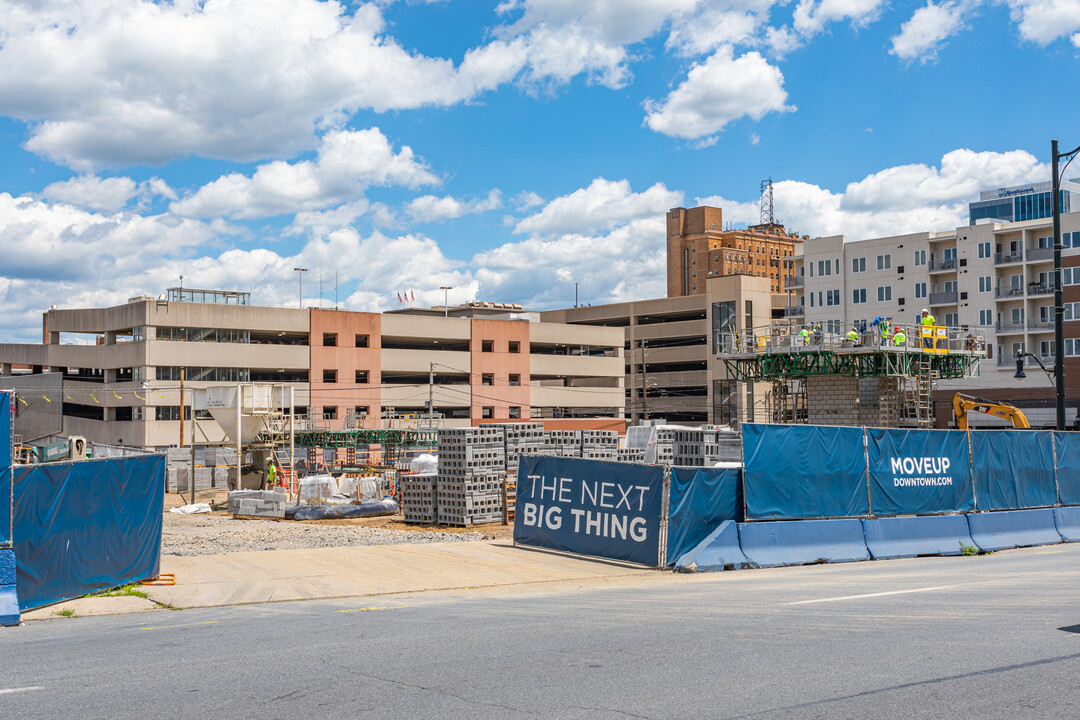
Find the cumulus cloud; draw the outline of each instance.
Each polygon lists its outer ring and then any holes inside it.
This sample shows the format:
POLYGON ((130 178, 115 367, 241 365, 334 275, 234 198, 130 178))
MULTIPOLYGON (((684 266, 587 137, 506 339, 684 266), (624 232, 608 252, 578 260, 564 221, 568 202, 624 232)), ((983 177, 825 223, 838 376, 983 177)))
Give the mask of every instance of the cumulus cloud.
POLYGON ((232 172, 204 186, 191 195, 171 204, 171 212, 184 217, 213 217, 252 218, 273 216, 291 212, 314 210, 357 199, 365 188, 375 185, 397 185, 412 187, 439 183, 437 179, 406 145, 395 153, 390 141, 376 128, 358 131, 331 131, 322 138, 315 160, 292 163, 277 161, 259 166, 251 177, 232 172))
MULTIPOLYGON (((980 152, 960 148, 943 156, 939 167, 917 164, 887 168, 847 185, 844 192, 834 192, 809 183, 789 180, 774 183, 775 215, 790 228, 812 236, 843 234, 850 240, 889 236, 911 232, 948 230, 967 223, 967 203, 978 198, 979 189, 1042 181, 1049 178, 1050 169, 1026 151, 980 152)), ((714 196, 698 199, 699 203, 723 207, 725 218, 738 223, 757 223, 760 209, 756 201, 740 202, 714 196)))
POLYGON ((947 2, 939 4, 928 2, 927 6, 917 9, 909 20, 902 24, 900 33, 891 38, 892 45, 889 52, 903 60, 910 61, 917 59, 924 63, 936 60, 938 50, 946 39, 963 29, 965 16, 970 11, 970 4, 959 2, 947 2))
POLYGON ((618 225, 632 220, 664 215, 667 210, 682 203, 684 194, 680 191, 670 191, 661 183, 657 183, 641 193, 633 193, 627 180, 611 181, 598 176, 586 187, 555 199, 546 205, 540 212, 519 221, 514 228, 514 234, 548 235, 555 234, 587 233, 599 230, 608 230, 618 225))
POLYGON ((649 99, 644 105, 646 112, 645 124, 652 130, 671 136, 693 140, 712 135, 740 117, 747 116, 757 120, 769 112, 790 112, 796 108, 785 104, 787 93, 783 86, 783 76, 778 68, 769 64, 758 52, 750 52, 736 58, 730 46, 717 51, 705 61, 692 67, 685 80, 660 103, 649 99))
POLYGON ((137 183, 129 177, 119 177, 103 178, 90 175, 73 177, 65 181, 55 182, 46 186, 39 195, 44 199, 66 203, 80 208, 107 213, 115 213, 125 208, 132 199, 138 197, 140 205, 144 206, 154 197, 164 197, 168 199, 176 199, 176 194, 165 181, 155 177, 141 183, 137 183))
POLYGON ((883 0, 799 0, 793 15, 793 27, 804 36, 810 36, 822 32, 829 23, 849 20, 855 27, 863 27, 876 20, 883 6, 883 0))
POLYGON ((1005 0, 1010 9, 1011 18, 1017 23, 1021 38, 1042 45, 1047 45, 1060 38, 1072 35, 1071 40, 1075 46, 1080 48, 1080 3, 1076 0, 1005 0))
POLYGON ((407 205, 407 211, 415 222, 439 222, 460 217, 467 214, 481 213, 496 209, 502 206, 502 195, 498 189, 492 189, 485 198, 469 200, 461 200, 452 196, 439 197, 431 195, 422 196, 414 199, 407 205))

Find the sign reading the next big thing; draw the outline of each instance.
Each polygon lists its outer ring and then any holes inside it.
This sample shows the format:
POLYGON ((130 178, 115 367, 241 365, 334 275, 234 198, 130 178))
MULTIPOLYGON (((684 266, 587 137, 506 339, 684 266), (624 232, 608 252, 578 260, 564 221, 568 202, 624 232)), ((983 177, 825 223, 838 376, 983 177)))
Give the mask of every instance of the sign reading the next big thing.
POLYGON ((661 518, 663 471, 661 467, 578 459, 522 455, 519 462, 514 533, 515 543, 651 565, 659 563, 659 537, 661 518))

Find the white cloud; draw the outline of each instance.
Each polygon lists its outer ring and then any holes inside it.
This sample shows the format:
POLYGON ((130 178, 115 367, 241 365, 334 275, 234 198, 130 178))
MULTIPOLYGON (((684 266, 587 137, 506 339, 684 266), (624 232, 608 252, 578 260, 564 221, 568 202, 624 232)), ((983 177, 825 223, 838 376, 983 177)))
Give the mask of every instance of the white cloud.
POLYGON ((522 191, 515 196, 512 201, 513 206, 519 210, 526 210, 533 207, 544 204, 545 200, 540 195, 533 191, 522 191))
POLYGON ((729 123, 745 115, 757 120, 769 112, 789 112, 796 108, 784 104, 788 96, 783 87, 783 76, 777 67, 770 65, 758 52, 749 52, 735 59, 732 48, 726 47, 719 50, 703 62, 692 67, 686 79, 660 103, 650 100, 645 103, 646 116, 645 123, 652 130, 671 136, 687 139, 697 139, 716 133, 729 123))
POLYGON ((970 9, 969 4, 961 2, 946 2, 939 4, 928 2, 927 6, 917 9, 909 20, 902 24, 900 33, 891 38, 892 46, 889 52, 903 60, 910 61, 917 59, 924 63, 936 60, 938 50, 946 39, 963 29, 965 16, 970 9))
POLYGON ((703 55, 723 46, 757 42, 774 0, 724 0, 720 2, 699 3, 694 12, 684 13, 673 18, 666 46, 685 55, 703 55))
POLYGON ((58 162, 82 169, 104 164, 160 163, 187 154, 246 161, 272 156, 288 156, 312 146, 314 130, 326 119, 339 119, 365 107, 377 111, 457 104, 514 79, 525 63, 525 47, 519 39, 498 40, 467 52, 457 67, 449 60, 410 53, 388 35, 378 6, 363 4, 350 13, 340 2, 311 0, 243 0, 161 3, 144 0, 88 0, 52 4, 0 3, 0 113, 32 122, 27 148, 58 162))
POLYGON ((120 211, 137 192, 137 183, 129 177, 100 178, 95 176, 77 176, 65 181, 52 183, 43 189, 41 195, 45 199, 67 203, 79 207, 111 214, 120 211))
POLYGON ((1080 0, 1004 0, 1010 9, 1012 20, 1018 24, 1021 38, 1042 45, 1047 45, 1062 37, 1072 35, 1071 40, 1076 47, 1080 48, 1080 9, 1080 0))
POLYGON ((793 23, 795 30, 805 36, 811 36, 823 31, 828 24, 849 19, 854 27, 863 27, 876 20, 882 8, 883 0, 799 0, 793 15, 793 23))
POLYGON ((358 131, 331 131, 322 138, 316 160, 291 163, 277 161, 259 166, 251 177, 232 172, 204 186, 193 194, 172 204, 171 212, 184 217, 214 217, 253 218, 279 215, 284 213, 322 209, 335 204, 358 199, 365 188, 375 185, 402 185, 408 187, 439 183, 438 178, 429 171, 408 146, 403 146, 397 153, 378 128, 358 131))
POLYGON ((628 180, 610 181, 598 176, 587 187, 554 199, 538 213, 523 219, 515 225, 514 233, 536 235, 588 233, 598 230, 608 230, 632 220, 665 215, 667 210, 683 203, 683 194, 679 191, 670 191, 661 183, 657 183, 641 193, 633 193, 628 180))
MULTIPOLYGON (((967 223, 967 203, 977 198, 980 189, 1047 180, 1050 169, 1026 151, 980 152, 960 148, 943 156, 939 167, 917 164, 887 168, 848 185, 843 192, 834 192, 809 183, 788 180, 774 183, 775 215, 790 228, 812 236, 843 234, 850 240, 889 236, 911 232, 948 230, 967 223)), ((738 202, 714 196, 698 199, 698 203, 722 206, 726 220, 750 224, 759 220, 758 202, 738 202)))
POLYGON ((481 213, 496 209, 502 206, 502 195, 498 189, 492 189, 485 198, 470 200, 460 200, 451 196, 440 197, 429 195, 416 198, 408 204, 407 211, 415 222, 439 222, 460 217, 467 214, 481 213))

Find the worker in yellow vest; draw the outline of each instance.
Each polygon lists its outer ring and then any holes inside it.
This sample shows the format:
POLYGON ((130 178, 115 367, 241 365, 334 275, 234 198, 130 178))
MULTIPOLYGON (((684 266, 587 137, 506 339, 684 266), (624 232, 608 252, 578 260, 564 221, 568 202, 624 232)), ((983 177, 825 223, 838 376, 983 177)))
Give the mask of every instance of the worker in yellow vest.
POLYGON ((893 336, 893 341, 894 345, 898 347, 902 346, 906 344, 906 335, 902 328, 897 328, 896 332, 893 336))
POLYGON ((933 348, 933 328, 935 324, 935 319, 925 307, 922 311, 920 321, 923 328, 923 339, 922 346, 925 348, 933 348))
POLYGON ((859 335, 855 327, 854 327, 846 333, 845 338, 851 345, 853 347, 858 346, 859 342, 859 335))
POLYGON ((809 344, 809 334, 810 336, 809 326, 804 326, 800 332, 798 336, 802 339, 802 343, 804 346, 809 344))

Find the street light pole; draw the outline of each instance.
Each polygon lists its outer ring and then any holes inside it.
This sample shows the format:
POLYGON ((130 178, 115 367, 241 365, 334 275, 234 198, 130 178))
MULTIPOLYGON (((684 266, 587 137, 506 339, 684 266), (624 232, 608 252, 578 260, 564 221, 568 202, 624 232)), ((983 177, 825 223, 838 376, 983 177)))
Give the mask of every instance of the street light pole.
POLYGON ((309 270, 306 268, 294 267, 294 271, 298 272, 299 284, 299 306, 302 310, 302 273, 309 270))
POLYGON ((448 316, 448 291, 453 288, 450 286, 442 286, 440 287, 444 292, 444 318, 448 316))
POLYGON ((1058 153, 1058 140, 1054 139, 1051 143, 1052 157, 1052 202, 1054 265, 1054 282, 1055 286, 1054 301, 1055 333, 1055 366, 1054 371, 1056 391, 1056 426, 1059 431, 1065 431, 1064 341, 1063 330, 1062 266, 1061 257, 1062 248, 1060 220, 1060 182, 1059 159, 1067 158, 1066 167, 1080 150, 1080 146, 1066 153, 1058 153))

